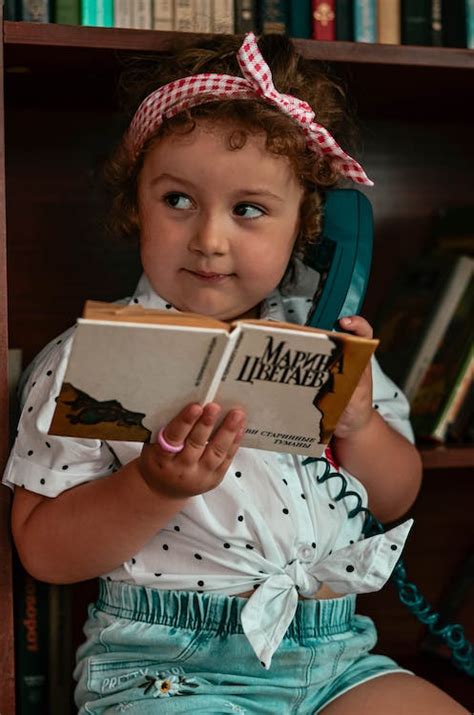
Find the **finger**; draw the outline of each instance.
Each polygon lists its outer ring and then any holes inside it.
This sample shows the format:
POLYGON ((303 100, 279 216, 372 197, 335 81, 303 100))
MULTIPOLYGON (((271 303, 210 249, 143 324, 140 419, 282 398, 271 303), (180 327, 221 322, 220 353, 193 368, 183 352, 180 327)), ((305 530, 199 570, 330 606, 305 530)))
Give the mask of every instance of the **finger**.
POLYGON ((185 442, 185 449, 183 455, 184 458, 190 458, 194 461, 196 454, 200 456, 205 448, 214 429, 221 410, 220 406, 216 403, 209 403, 204 406, 202 414, 194 425, 185 442))
POLYGON ((215 469, 218 465, 228 458, 229 453, 232 451, 236 439, 240 440, 244 431, 245 413, 240 409, 232 409, 226 416, 222 424, 213 436, 206 448, 203 454, 202 459, 203 464, 210 469, 215 469))
POLYGON ((343 330, 349 331, 360 337, 373 338, 373 330, 371 325, 361 316, 354 315, 356 316, 347 316, 340 319, 339 322, 343 330))
POLYGON ((187 406, 165 426, 162 433, 165 441, 174 447, 178 447, 179 445, 183 444, 197 421, 201 416, 203 412, 203 407, 196 402, 187 406))
POLYGON ((227 453, 227 456, 215 470, 215 474, 222 479, 226 473, 230 466, 241 444, 241 441, 244 435, 246 429, 244 424, 238 432, 230 448, 227 453))

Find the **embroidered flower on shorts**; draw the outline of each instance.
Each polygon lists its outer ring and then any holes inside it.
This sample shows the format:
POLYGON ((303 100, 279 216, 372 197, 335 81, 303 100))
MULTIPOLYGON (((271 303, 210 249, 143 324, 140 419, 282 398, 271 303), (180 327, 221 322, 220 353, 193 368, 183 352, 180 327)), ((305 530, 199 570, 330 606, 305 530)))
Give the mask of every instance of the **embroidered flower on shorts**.
POLYGON ((145 677, 145 682, 138 686, 144 688, 144 694, 149 694, 152 690, 152 696, 157 698, 168 697, 176 695, 183 695, 190 692, 189 688, 193 689, 199 686, 194 679, 182 676, 172 675, 166 676, 160 673, 159 677, 155 677, 147 675, 145 677))

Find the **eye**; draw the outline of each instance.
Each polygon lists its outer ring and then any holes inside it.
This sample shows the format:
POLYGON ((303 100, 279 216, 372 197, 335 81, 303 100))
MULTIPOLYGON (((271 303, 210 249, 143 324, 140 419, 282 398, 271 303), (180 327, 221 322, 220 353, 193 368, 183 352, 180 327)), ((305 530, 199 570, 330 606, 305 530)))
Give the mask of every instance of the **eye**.
POLYGON ((172 208, 180 210, 187 210, 192 209, 194 205, 191 199, 187 195, 175 192, 169 193, 164 196, 164 200, 166 204, 172 208))
POLYGON ((237 204, 234 208, 234 213, 239 217, 247 219, 252 219, 257 218, 265 214, 265 211, 261 208, 255 205, 246 203, 237 204))

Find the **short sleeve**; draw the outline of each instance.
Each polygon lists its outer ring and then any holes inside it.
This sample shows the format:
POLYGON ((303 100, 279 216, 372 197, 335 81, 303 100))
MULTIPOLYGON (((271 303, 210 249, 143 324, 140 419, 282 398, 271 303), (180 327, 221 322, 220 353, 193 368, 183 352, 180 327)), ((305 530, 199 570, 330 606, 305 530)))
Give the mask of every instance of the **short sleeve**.
POLYGON ((393 429, 399 432, 411 442, 414 443, 414 435, 409 418, 410 408, 408 401, 404 394, 396 384, 384 373, 375 357, 372 360, 373 392, 373 406, 393 429))
POLYGON ((19 486, 48 497, 55 497, 63 491, 87 481, 112 473, 117 467, 116 458, 106 443, 96 440, 52 436, 47 433, 63 379, 74 333, 73 327, 47 345, 34 361, 22 379, 20 401, 22 409, 15 441, 3 477, 3 483, 10 487, 19 486))

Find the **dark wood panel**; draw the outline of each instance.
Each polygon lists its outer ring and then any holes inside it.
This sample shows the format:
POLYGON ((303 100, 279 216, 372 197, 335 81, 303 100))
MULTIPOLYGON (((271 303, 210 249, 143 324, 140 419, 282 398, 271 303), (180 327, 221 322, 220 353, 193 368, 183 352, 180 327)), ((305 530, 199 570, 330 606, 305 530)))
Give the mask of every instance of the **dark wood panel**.
MULTIPOLYGON (((472 470, 439 470, 426 473, 422 489, 415 505, 409 514, 415 521, 406 546, 404 557, 409 580, 414 582, 428 601, 435 608, 449 588, 463 562, 474 549, 474 529, 472 517, 472 470)), ((454 669, 452 665, 444 661, 440 662, 420 652, 420 642, 425 633, 425 628, 399 601, 395 586, 390 581, 381 592, 359 597, 359 611, 371 616, 377 625, 379 636, 378 651, 393 657, 406 667, 415 669, 417 673, 448 691, 468 708, 474 711, 474 680, 454 669)), ((468 610, 468 617, 462 623, 470 640, 474 642, 474 610, 471 606, 468 610)))
MULTIPOLYGON (((5 715, 14 715, 15 709, 13 630, 13 595, 11 587, 12 572, 10 527, 10 494, 8 489, 1 485, 0 490, 0 627, 1 631, 0 640, 0 712, 5 715)), ((6 370, 8 350, 7 319, 6 237, 5 226, 5 207, 4 136, 3 113, 0 117, 0 363, 2 367, 0 375, 0 472, 3 472, 9 445, 8 429, 9 419, 7 376, 6 370)), ((0 97, 3 97, 3 47, 0 47, 0 97)), ((0 7, 0 21, 2 18, 2 11, 0 7)))

